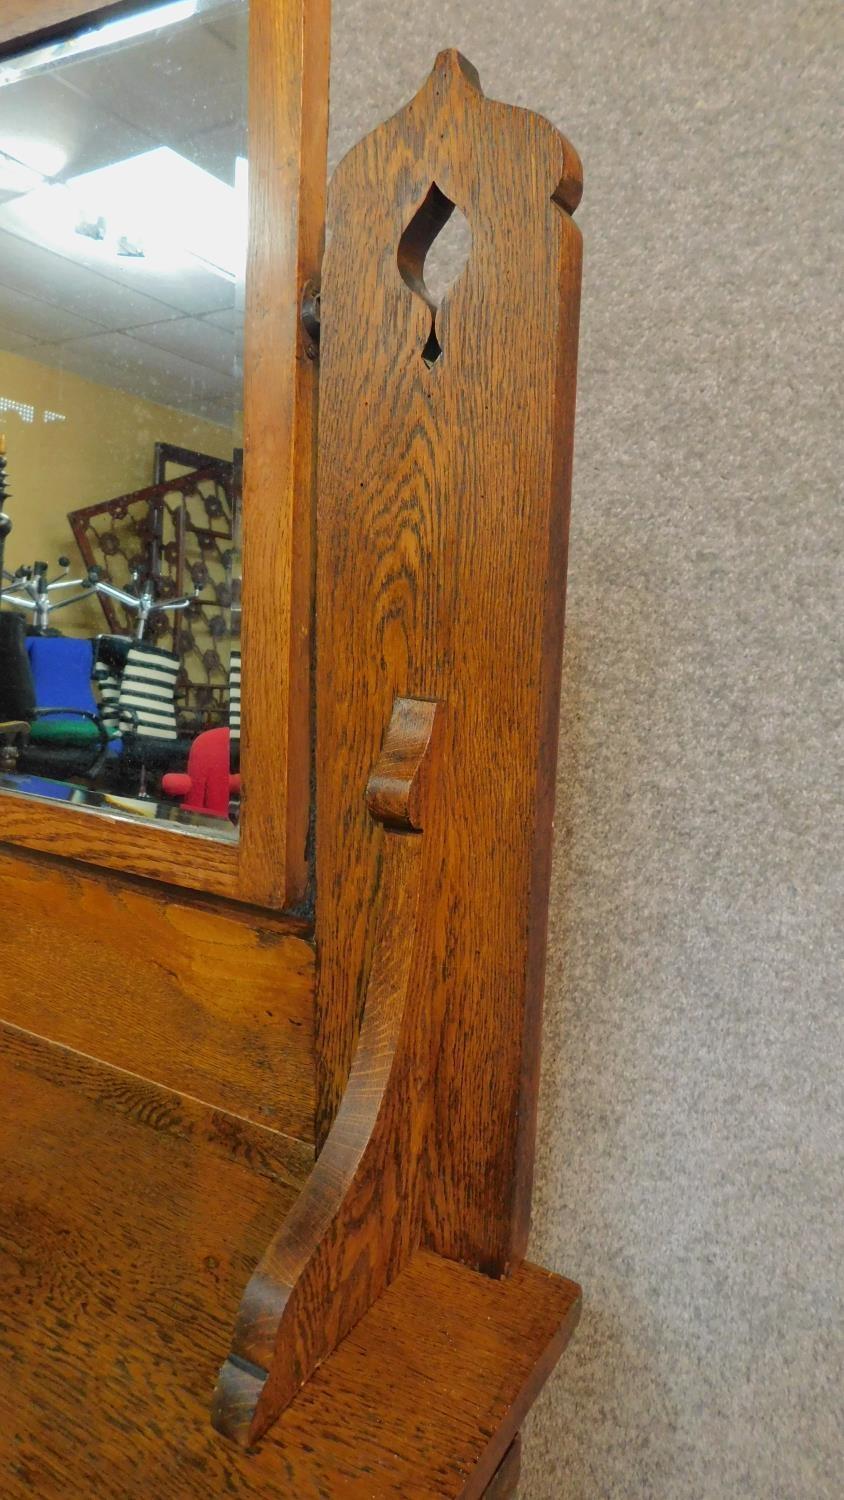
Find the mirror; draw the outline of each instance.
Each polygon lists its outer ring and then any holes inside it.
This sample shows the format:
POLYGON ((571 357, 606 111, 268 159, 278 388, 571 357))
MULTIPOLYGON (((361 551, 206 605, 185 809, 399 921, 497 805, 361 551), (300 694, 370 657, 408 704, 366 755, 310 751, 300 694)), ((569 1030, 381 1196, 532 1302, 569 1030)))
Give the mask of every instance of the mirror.
POLYGON ((153 821, 228 840, 236 838, 240 784, 239 526, 242 485, 242 341, 247 223, 247 113, 248 8, 246 0, 177 0, 122 14, 62 41, 0 61, 0 483, 2 590, 0 598, 0 790, 153 821))

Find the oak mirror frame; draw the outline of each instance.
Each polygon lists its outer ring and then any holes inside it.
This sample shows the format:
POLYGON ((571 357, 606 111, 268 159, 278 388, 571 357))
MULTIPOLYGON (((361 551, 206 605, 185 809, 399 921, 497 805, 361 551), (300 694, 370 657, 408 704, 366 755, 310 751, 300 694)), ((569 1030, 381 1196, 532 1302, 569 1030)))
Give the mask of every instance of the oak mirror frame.
MULTIPOLYGON (((205 837, 196 827, 180 838, 169 826, 0 791, 0 840, 84 863, 102 866, 258 906, 296 908, 307 897, 311 783, 311 636, 313 584, 313 501, 317 381, 315 348, 299 317, 304 287, 318 278, 323 238, 328 100, 328 0, 248 0, 248 246, 246 259, 243 382, 242 526, 239 540, 243 576, 240 632, 244 665, 240 767, 243 788, 238 838, 205 837)), ((121 18, 168 8, 159 0, 100 5, 73 0, 0 0, 0 67, 33 48, 62 41, 121 18)))

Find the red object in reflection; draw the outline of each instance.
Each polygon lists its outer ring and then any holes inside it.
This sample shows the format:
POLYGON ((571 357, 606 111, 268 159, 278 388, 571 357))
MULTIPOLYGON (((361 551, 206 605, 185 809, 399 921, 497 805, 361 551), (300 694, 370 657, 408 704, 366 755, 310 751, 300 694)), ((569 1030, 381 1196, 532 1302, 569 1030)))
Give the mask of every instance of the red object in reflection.
POLYGON ((165 795, 182 799, 182 809, 220 818, 228 818, 230 798, 240 793, 240 775, 230 773, 230 730, 224 727, 205 731, 199 734, 191 747, 186 773, 166 773, 162 779, 162 790, 165 795))

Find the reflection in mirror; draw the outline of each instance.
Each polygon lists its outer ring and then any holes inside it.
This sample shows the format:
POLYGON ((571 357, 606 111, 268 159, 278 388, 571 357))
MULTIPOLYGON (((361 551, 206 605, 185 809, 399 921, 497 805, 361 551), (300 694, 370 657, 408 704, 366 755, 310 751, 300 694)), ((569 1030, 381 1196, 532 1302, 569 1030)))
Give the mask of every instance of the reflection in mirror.
POLYGON ((239 635, 243 305, 246 243, 248 6, 245 0, 177 0, 127 13, 67 39, 0 62, 0 511, 0 789, 235 838, 239 803, 240 667, 239 635))

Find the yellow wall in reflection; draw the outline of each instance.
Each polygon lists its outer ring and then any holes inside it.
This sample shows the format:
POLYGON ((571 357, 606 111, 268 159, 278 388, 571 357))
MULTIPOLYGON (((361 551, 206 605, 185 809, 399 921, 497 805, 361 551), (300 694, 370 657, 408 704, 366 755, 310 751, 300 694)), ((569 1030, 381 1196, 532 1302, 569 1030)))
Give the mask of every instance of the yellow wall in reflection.
MULTIPOLYGON (((67 519, 67 512, 151 485, 153 481, 155 443, 166 442, 231 460, 233 432, 186 414, 0 350, 0 431, 6 434, 10 498, 6 507, 14 525, 6 550, 6 567, 10 570, 39 558, 50 562, 52 572, 59 554, 71 557, 75 571, 83 568, 67 519)), ((89 634, 104 628, 104 615, 95 599, 55 613, 53 623, 66 634, 89 634)))

